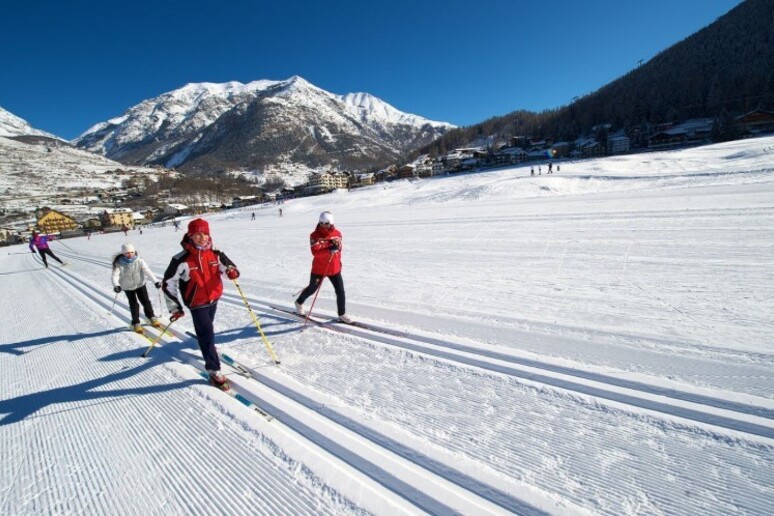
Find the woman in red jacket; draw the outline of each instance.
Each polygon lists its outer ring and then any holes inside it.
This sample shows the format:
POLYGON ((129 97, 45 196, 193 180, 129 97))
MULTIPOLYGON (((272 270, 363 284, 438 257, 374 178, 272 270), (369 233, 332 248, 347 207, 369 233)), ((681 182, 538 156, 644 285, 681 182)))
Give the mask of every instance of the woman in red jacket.
POLYGON ((190 311, 199 346, 205 362, 205 367, 209 373, 211 383, 227 390, 228 386, 225 376, 220 372, 221 366, 214 342, 214 328, 213 324, 218 302, 223 292, 222 273, 232 280, 239 277, 239 272, 234 263, 221 251, 213 247, 208 223, 203 219, 199 218, 191 221, 188 226, 188 230, 181 243, 184 250, 173 257, 165 273, 162 285, 168 308, 172 314, 169 320, 174 321, 185 315, 178 295, 182 298, 182 302, 190 311))
POLYGON ((305 314, 303 304, 305 300, 316 292, 323 278, 328 277, 333 285, 336 293, 338 314, 341 322, 349 323, 353 321, 346 315, 345 302, 345 294, 343 280, 341 273, 342 265, 341 257, 342 243, 342 234, 334 225, 333 215, 328 210, 320 214, 318 225, 310 236, 310 246, 313 257, 312 267, 309 284, 301 293, 294 304, 299 314, 305 314))

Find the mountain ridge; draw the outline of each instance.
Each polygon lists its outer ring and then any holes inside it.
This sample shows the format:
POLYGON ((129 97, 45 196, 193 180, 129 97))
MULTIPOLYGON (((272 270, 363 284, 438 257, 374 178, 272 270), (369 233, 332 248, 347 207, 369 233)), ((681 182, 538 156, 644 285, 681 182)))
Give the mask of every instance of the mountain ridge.
POLYGON ((326 167, 344 169, 368 167, 378 163, 389 163, 451 129, 453 125, 402 112, 369 93, 336 94, 325 91, 297 75, 283 81, 259 80, 244 84, 234 81, 227 83, 191 83, 133 106, 120 116, 93 126, 73 141, 75 145, 126 164, 141 165, 158 165, 193 172, 231 171, 235 170, 263 172, 272 171, 277 163, 296 164, 312 169, 326 167))

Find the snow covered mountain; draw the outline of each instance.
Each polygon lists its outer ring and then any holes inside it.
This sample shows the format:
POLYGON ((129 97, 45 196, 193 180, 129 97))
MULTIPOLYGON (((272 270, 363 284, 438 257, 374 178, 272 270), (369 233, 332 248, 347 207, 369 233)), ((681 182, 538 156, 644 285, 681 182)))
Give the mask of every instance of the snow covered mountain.
POLYGON ((191 84, 140 103, 126 111, 123 115, 92 127, 73 141, 78 146, 125 163, 136 164, 155 164, 187 170, 243 170, 266 171, 296 166, 314 169, 319 167, 358 168, 393 161, 402 154, 430 142, 454 127, 447 123, 431 121, 415 115, 404 113, 366 92, 337 95, 318 88, 299 76, 282 81, 259 80, 245 84, 234 82, 221 84, 203 83, 191 84))
POLYGON ((0 107, 0 136, 10 137, 31 135, 38 136, 43 136, 56 139, 61 139, 50 133, 33 128, 27 121, 15 115, 0 107))

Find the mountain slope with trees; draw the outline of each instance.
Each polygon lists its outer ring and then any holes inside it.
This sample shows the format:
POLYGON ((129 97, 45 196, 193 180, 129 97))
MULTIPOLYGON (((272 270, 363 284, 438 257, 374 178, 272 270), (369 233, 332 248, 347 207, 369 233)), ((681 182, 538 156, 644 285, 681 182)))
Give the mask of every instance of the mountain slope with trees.
MULTIPOLYGON (((746 0, 708 26, 665 50, 627 74, 594 92, 577 99, 569 105, 537 113, 521 110, 471 126, 453 130, 417 152, 437 155, 485 136, 506 138, 522 135, 570 142, 583 134, 593 134, 593 128, 608 123, 613 130, 624 129, 635 147, 659 124, 701 117, 711 117, 719 120, 757 109, 770 110, 774 108, 774 3, 770 0, 746 0)), ((728 139, 727 135, 718 135, 717 140, 728 139)), ((600 58, 604 58, 604 49, 600 49, 600 58)))

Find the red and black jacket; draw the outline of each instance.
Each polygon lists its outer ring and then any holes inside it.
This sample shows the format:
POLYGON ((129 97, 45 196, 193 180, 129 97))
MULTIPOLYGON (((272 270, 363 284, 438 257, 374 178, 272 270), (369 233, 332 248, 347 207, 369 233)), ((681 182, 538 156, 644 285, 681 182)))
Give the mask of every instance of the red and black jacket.
POLYGON ((191 309, 209 305, 219 300, 223 291, 223 285, 221 277, 228 267, 237 267, 223 252, 212 247, 197 249, 186 235, 181 243, 184 250, 173 257, 163 277, 162 287, 167 299, 167 305, 171 313, 183 309, 177 294, 182 298, 182 304, 191 309))

